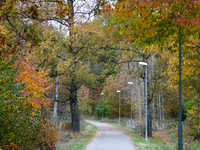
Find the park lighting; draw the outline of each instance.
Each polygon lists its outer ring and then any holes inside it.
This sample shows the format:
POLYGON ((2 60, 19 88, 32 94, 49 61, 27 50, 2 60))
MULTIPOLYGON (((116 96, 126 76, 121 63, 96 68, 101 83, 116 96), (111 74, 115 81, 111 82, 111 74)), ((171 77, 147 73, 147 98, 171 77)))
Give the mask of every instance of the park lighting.
POLYGON ((139 65, 142 65, 147 66, 147 63, 145 62, 139 62, 139 65))
POLYGON ((139 62, 139 65, 141 65, 145 66, 145 140, 148 141, 147 136, 147 63, 145 62, 139 62))
POLYGON ((131 84, 131 118, 130 127, 130 131, 132 131, 132 108, 133 94, 133 82, 128 82, 128 84, 131 84))
POLYGON ((121 91, 119 90, 116 91, 119 93, 119 127, 120 125, 120 107, 121 95, 121 91))
POLYGON ((133 82, 128 82, 128 84, 133 84, 133 82))
POLYGON ((102 115, 102 122, 104 119, 104 93, 101 93, 102 96, 103 94, 103 102, 102 115))
MULTIPOLYGON (((182 103, 181 105, 182 93, 181 78, 181 37, 179 37, 179 118, 178 133, 178 149, 181 150, 183 149, 183 145, 182 132, 182 103)), ((181 29, 179 29, 179 33, 181 36, 181 29)))

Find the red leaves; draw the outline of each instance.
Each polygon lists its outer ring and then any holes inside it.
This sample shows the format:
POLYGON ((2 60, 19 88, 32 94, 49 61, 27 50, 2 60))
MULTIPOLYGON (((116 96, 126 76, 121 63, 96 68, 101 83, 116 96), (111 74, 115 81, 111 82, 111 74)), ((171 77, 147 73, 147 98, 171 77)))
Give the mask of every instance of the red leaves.
POLYGON ((104 13, 109 13, 113 10, 112 9, 110 4, 109 4, 105 6, 104 4, 103 8, 101 12, 104 13))
POLYGON ((188 20, 185 18, 178 18, 177 20, 177 24, 182 25, 183 23, 187 24, 188 23, 191 25, 189 26, 194 26, 195 25, 200 26, 200 18, 195 19, 197 20, 191 19, 193 20, 188 20))
POLYGON ((178 12, 176 12, 173 14, 177 17, 178 16, 178 12))
POLYGON ((130 6, 128 1, 125 5, 125 9, 129 8, 130 6))
POLYGON ((197 21, 197 25, 200 26, 200 18, 198 18, 197 21))
POLYGON ((195 0, 194 3, 194 5, 199 5, 200 3, 200 1, 199 0, 195 0))
POLYGON ((182 25, 184 21, 182 20, 184 19, 178 18, 177 21, 178 24, 182 25))

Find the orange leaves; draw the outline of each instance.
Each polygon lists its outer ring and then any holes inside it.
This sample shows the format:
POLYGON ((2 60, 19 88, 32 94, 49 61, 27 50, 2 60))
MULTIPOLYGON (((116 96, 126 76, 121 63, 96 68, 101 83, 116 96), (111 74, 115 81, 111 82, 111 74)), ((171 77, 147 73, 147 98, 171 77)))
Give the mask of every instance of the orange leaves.
POLYGON ((127 39, 125 42, 126 45, 129 41, 131 43, 132 42, 131 39, 127 39))
POLYGON ((118 42, 122 41, 121 40, 121 37, 117 37, 116 40, 118 42))
POLYGON ((45 99, 44 93, 48 92, 48 91, 51 87, 51 85, 48 85, 48 79, 45 77, 48 75, 44 70, 40 69, 37 71, 35 66, 32 63, 31 56, 30 56, 26 53, 25 58, 23 58, 21 54, 20 56, 19 54, 17 63, 20 67, 20 68, 17 73, 16 81, 19 83, 23 83, 27 86, 25 88, 21 90, 21 92, 23 95, 27 95, 27 101, 31 103, 35 109, 39 109, 41 104, 48 105, 50 104, 50 100, 46 98, 45 99))

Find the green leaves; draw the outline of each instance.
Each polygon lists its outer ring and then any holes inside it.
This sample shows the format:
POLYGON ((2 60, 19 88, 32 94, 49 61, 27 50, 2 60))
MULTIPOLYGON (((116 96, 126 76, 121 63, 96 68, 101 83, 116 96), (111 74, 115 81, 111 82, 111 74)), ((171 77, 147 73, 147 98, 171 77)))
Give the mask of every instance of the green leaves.
POLYGON ((160 54, 156 54, 155 57, 156 58, 161 58, 161 55, 160 54))

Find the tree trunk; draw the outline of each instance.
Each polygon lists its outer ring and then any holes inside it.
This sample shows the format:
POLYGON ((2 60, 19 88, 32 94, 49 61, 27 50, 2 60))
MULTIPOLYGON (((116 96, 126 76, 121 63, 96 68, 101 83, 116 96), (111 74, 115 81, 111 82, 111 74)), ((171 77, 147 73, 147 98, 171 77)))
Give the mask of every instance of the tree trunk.
POLYGON ((160 118, 159 116, 160 122, 160 126, 162 129, 162 116, 161 112, 162 114, 161 104, 160 97, 160 93, 159 96, 159 112, 160 118))
POLYGON ((159 114, 159 98, 157 94, 157 119, 158 125, 160 128, 160 124, 159 119, 160 121, 159 114))
POLYGON ((162 104, 163 116, 163 120, 165 120, 164 107, 164 101, 163 97, 162 86, 161 87, 161 92, 162 104))
POLYGON ((55 126, 56 125, 57 117, 57 108, 58 94, 58 89, 59 83, 58 82, 58 78, 57 76, 56 83, 56 101, 54 103, 53 116, 53 125, 55 126))
POLYGON ((70 97, 70 101, 71 117, 72 121, 71 123, 71 127, 73 132, 79 132, 80 130, 80 124, 79 120, 78 107, 77 94, 77 90, 75 90, 75 91, 71 93, 70 97))
POLYGON ((155 127, 155 108, 154 97, 153 99, 153 121, 155 127))
POLYGON ((140 97, 141 93, 140 90, 140 86, 136 86, 138 87, 138 96, 137 94, 138 98, 138 102, 139 114, 139 118, 141 122, 141 95, 140 97))
POLYGON ((69 25, 69 39, 70 43, 69 47, 69 51, 71 54, 72 62, 73 60, 71 67, 72 65, 72 71, 70 72, 71 84, 70 94, 69 98, 70 100, 71 118, 71 127, 73 132, 79 132, 80 130, 80 126, 79 117, 78 108, 77 93, 77 89, 76 76, 74 72, 77 68, 76 61, 76 53, 74 53, 74 49, 72 48, 74 44, 74 38, 75 34, 73 29, 74 27, 74 6, 74 0, 68 0, 67 3, 70 9, 69 12, 70 13, 68 21, 69 25))

